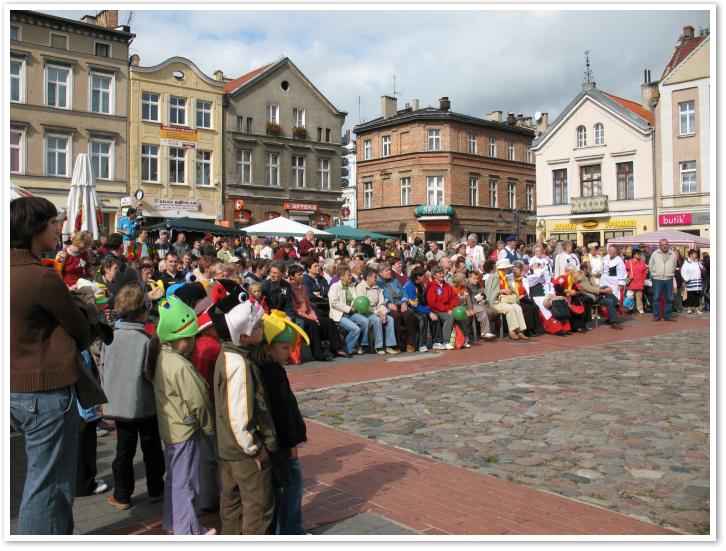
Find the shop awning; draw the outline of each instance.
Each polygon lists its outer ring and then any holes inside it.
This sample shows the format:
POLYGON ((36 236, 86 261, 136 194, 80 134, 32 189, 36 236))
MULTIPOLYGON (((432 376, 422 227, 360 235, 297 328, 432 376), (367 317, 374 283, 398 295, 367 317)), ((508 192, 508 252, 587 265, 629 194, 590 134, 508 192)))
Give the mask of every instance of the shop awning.
POLYGON ((657 246, 660 240, 667 239, 670 245, 686 247, 697 249, 704 248, 709 248, 710 244, 709 238, 695 235, 685 232, 674 230, 663 230, 659 231, 614 238, 608 240, 608 245, 614 245, 618 246, 627 245, 638 245, 643 244, 651 246, 657 246))
POLYGON ((171 219, 167 221, 147 227, 148 232, 154 232, 166 229, 174 231, 182 231, 204 233, 215 235, 243 236, 247 233, 243 230, 231 227, 220 226, 206 222, 201 220, 197 220, 186 217, 171 219))
POLYGON ((295 221, 285 217, 280 216, 254 225, 246 228, 245 232, 250 235, 276 237, 304 237, 308 231, 312 231, 315 237, 325 238, 330 237, 329 233, 295 221))

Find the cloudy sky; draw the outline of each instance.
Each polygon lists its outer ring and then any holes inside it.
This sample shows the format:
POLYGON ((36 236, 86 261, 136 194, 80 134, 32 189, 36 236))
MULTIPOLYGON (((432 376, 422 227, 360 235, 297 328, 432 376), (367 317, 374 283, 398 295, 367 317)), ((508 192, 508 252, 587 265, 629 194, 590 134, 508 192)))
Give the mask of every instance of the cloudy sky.
MULTIPOLYGON (((653 81, 660 76, 683 26, 690 23, 696 30, 709 26, 709 12, 692 10, 604 11, 503 11, 421 11, 416 5, 407 10, 395 11, 133 11, 131 26, 136 36, 130 51, 141 56, 141 65, 154 65, 173 55, 188 57, 210 76, 218 68, 231 78, 287 55, 338 109, 348 112, 345 129, 359 123, 359 96, 361 120, 369 120, 380 116, 380 95, 392 93, 394 73, 400 106, 417 97, 423 106, 437 104, 438 97, 449 96, 453 111, 479 116, 495 110, 533 115, 537 111, 549 112, 551 121, 580 90, 584 68, 584 50, 590 50, 591 65, 599 88, 639 102, 644 68, 651 68, 653 81)), ((48 12, 75 19, 83 15, 84 11, 54 11, 48 12)), ((129 11, 120 11, 119 23, 127 22, 129 11)))

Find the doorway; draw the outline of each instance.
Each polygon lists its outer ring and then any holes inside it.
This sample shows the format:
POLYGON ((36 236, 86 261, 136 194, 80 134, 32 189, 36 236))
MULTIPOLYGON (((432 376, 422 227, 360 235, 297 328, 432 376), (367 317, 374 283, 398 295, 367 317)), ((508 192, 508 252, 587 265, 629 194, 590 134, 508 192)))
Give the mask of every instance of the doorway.
POLYGON ((601 239, 600 232, 585 232, 581 235, 583 235, 583 241, 580 245, 588 246, 591 242, 597 242, 599 246, 603 246, 601 239))

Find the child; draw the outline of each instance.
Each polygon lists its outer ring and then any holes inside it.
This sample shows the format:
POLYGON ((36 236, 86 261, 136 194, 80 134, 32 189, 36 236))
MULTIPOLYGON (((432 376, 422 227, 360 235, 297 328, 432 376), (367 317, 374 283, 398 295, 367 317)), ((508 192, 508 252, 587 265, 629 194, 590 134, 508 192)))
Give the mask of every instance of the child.
POLYGON ((199 492, 200 448, 201 433, 211 436, 215 433, 208 385, 189 360, 193 351, 198 326, 195 312, 177 297, 173 295, 159 304, 159 321, 156 337, 149 356, 149 368, 153 371, 154 389, 160 434, 165 446, 166 472, 164 491, 163 528, 170 534, 215 535, 217 530, 203 527, 196 516, 193 501, 199 492))
POLYGON ((253 361, 259 368, 271 412, 278 443, 277 451, 270 452, 273 470, 273 483, 276 497, 275 518, 275 535, 301 535, 306 533, 302 526, 302 511, 303 479, 298 456, 297 446, 306 441, 306 426, 291 388, 284 366, 291 351, 295 349, 301 336, 308 342, 308 337, 300 327, 284 319, 284 313, 280 312, 281 316, 265 316, 263 323, 265 339, 255 347, 251 355, 253 361))
POLYGON ((117 435, 116 454, 112 464, 114 480, 114 489, 107 502, 121 510, 131 507, 131 497, 134 492, 135 477, 133 464, 139 438, 145 467, 148 494, 151 501, 159 501, 163 498, 164 484, 164 463, 157 420, 153 385, 143 377, 150 342, 143 325, 148 318, 144 300, 144 292, 140 285, 129 284, 121 288, 116 297, 115 309, 120 318, 112 344, 103 346, 101 354, 101 370, 103 374, 103 387, 109 401, 104 408, 104 416, 115 421, 117 435))
POLYGON ((212 306, 209 313, 222 343, 222 351, 215 366, 214 385, 218 447, 221 472, 220 520, 222 535, 268 534, 274 514, 274 499, 268 450, 275 451, 277 447, 274 426, 266 400, 259 369, 250 358, 250 346, 260 342, 262 335, 262 319, 264 312, 259 303, 251 301, 245 291, 240 288, 212 306))
POLYGON ((480 336, 486 340, 493 340, 497 338, 491 331, 489 312, 486 306, 486 302, 484 296, 484 289, 480 285, 480 273, 473 271, 468 274, 466 284, 466 289, 471 300, 473 313, 480 325, 480 336))
POLYGON ((263 293, 261 283, 252 281, 254 282, 250 282, 249 287, 250 295, 259 303, 260 303, 266 313, 269 313, 269 308, 266 303, 266 298, 263 293))

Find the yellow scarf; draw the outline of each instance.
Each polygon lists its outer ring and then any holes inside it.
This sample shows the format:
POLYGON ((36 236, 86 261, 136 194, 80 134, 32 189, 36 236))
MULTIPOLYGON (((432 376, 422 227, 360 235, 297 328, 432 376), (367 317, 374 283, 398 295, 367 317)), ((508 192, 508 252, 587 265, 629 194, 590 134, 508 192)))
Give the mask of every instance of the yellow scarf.
POLYGON ((515 275, 514 280, 514 291, 518 297, 524 296, 526 294, 526 290, 523 285, 522 282, 522 277, 521 275, 517 277, 515 275))
POLYGON ((512 289, 509 283, 507 276, 507 274, 502 272, 503 271, 499 270, 497 272, 500 282, 500 290, 503 290, 508 289, 511 291, 512 289))

